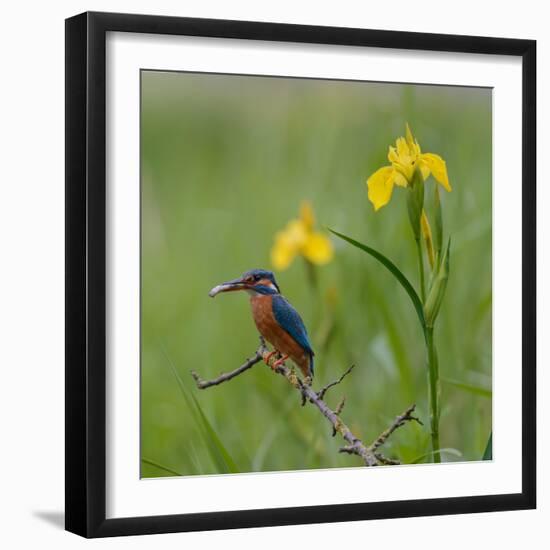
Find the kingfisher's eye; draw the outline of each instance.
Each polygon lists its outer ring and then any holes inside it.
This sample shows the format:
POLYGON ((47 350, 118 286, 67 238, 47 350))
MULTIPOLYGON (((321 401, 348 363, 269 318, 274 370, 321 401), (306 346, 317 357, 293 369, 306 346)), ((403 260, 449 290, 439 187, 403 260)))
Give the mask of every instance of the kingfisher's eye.
POLYGON ((259 281, 261 277, 258 275, 256 275, 253 277, 254 281, 259 281))

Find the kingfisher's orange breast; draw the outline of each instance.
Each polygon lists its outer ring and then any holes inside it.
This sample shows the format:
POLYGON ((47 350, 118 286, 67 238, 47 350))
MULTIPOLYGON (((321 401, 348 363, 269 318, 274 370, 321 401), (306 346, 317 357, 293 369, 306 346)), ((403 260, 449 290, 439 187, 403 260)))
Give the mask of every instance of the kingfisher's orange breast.
POLYGON ((250 298, 253 318, 260 334, 277 350, 283 354, 288 355, 293 362, 301 369, 306 377, 309 373, 309 368, 310 356, 278 323, 273 315, 272 300, 272 295, 255 295, 250 298))

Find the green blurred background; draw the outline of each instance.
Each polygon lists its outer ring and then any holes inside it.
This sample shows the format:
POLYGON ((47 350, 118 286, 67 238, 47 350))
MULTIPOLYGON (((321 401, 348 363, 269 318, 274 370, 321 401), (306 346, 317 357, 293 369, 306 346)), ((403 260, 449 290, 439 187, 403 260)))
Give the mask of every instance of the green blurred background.
MULTIPOLYGON (((491 91, 487 89, 158 72, 143 71, 142 78, 141 145, 142 202, 141 435, 142 477, 358 466, 361 460, 336 452, 342 442, 331 437, 329 425, 313 406, 301 407, 298 393, 261 363, 228 383, 203 391, 197 390, 188 371, 195 369, 206 379, 237 367, 258 347, 257 334, 244 292, 208 298, 208 289, 249 269, 270 266, 269 253, 276 233, 298 214, 301 201, 311 201, 319 228, 330 227, 375 247, 394 261, 416 286, 417 268, 414 244, 406 213, 405 193, 398 187, 389 205, 375 213, 367 199, 366 178, 377 168, 387 164, 387 150, 409 123, 424 151, 438 153, 446 160, 453 192, 442 194, 446 233, 452 236, 451 276, 435 332, 442 380, 441 443, 444 461, 481 460, 491 429, 492 290, 491 189, 492 141, 491 91)), ((298 257, 287 271, 274 273, 283 292, 305 319, 316 354, 316 388, 336 378, 353 363, 355 371, 326 397, 333 408, 345 393, 347 401, 342 416, 354 433, 369 443, 408 405, 415 402, 424 427, 411 423, 394 434, 384 448, 385 454, 406 463, 430 461, 425 353, 420 328, 408 296, 389 273, 372 258, 334 237, 335 258, 329 265, 317 268, 319 290, 310 287, 304 261, 298 257)), ((429 179, 426 188, 432 192, 434 180, 429 179)))

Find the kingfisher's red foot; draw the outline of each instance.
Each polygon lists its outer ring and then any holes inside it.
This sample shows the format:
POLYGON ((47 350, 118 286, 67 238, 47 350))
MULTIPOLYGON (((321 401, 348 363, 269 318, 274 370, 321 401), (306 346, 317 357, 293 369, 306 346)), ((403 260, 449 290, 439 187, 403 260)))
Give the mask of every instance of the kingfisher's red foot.
POLYGON ((277 354, 280 353, 276 350, 274 350, 265 355, 264 358, 264 363, 265 361, 266 365, 271 366, 269 362, 272 356, 277 354))
POLYGON ((281 358, 276 361, 275 362, 272 367, 274 370, 280 366, 284 364, 284 362, 288 359, 288 355, 283 355, 281 358))

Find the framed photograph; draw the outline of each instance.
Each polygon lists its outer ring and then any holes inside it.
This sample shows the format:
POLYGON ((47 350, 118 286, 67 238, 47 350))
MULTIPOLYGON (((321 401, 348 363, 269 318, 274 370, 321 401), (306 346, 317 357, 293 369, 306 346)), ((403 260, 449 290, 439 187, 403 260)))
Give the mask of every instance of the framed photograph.
POLYGON ((528 40, 87 12, 66 20, 66 529, 85 537, 98 537, 535 508, 535 307, 535 181, 536 43, 528 40))

